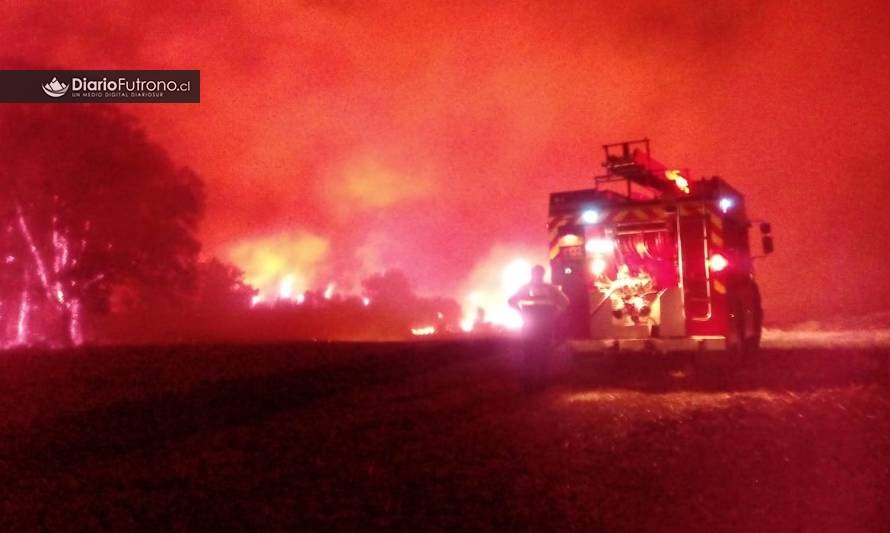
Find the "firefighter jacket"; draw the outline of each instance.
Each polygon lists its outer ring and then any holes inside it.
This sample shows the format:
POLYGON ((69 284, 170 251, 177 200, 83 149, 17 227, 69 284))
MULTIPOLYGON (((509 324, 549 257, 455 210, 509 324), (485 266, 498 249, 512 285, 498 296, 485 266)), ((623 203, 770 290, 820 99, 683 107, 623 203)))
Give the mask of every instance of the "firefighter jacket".
POLYGON ((553 307, 558 311, 562 311, 569 305, 569 301, 566 295, 557 287, 547 283, 537 284, 530 283, 521 287, 517 293, 511 297, 508 301, 511 306, 520 309, 532 307, 543 306, 553 307))

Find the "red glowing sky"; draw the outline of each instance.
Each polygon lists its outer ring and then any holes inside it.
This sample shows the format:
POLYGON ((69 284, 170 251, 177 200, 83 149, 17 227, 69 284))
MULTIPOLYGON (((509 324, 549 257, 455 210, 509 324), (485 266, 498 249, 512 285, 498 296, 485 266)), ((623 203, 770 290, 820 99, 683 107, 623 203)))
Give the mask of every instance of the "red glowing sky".
POLYGON ((601 143, 645 136, 653 138, 655 157, 700 175, 720 174, 746 193, 751 214, 772 220, 778 251, 758 267, 768 315, 774 320, 816 318, 836 311, 855 312, 883 309, 890 298, 890 270, 884 234, 890 227, 884 161, 890 130, 887 86, 890 79, 890 16, 883 2, 563 2, 481 7, 466 3, 285 2, 228 1, 192 8, 188 2, 19 2, 5 8, 0 26, 5 55, 60 68, 182 68, 202 71, 202 102, 198 105, 132 105, 152 136, 206 179, 209 205, 202 233, 207 252, 237 258, 248 241, 292 248, 289 256, 320 279, 386 267, 403 267, 425 292, 451 292, 494 245, 544 248, 544 224, 548 191, 584 187, 599 168, 601 143))

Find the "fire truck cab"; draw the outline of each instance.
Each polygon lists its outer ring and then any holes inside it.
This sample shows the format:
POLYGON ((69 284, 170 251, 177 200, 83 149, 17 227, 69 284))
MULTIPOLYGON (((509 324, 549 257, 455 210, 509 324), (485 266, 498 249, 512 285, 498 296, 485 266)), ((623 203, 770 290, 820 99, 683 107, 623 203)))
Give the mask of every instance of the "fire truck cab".
MULTIPOLYGON (((649 139, 604 145, 606 174, 595 177, 595 188, 551 193, 549 207, 550 262, 553 282, 561 287, 572 302, 564 316, 564 330, 574 351, 644 350, 667 351, 719 350, 740 353, 758 349, 763 317, 759 290, 754 279, 749 233, 752 223, 746 213, 743 195, 718 176, 692 182, 688 170, 669 168, 651 158, 649 139)), ((770 253, 773 246, 769 223, 761 222, 763 255, 770 253)))

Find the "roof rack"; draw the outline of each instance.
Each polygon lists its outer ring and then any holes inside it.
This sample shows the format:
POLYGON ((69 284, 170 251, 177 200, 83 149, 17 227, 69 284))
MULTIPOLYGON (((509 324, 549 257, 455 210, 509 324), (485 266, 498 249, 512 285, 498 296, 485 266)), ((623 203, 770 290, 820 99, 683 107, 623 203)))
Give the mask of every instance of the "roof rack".
POLYGON ((688 170, 669 169, 665 166, 651 157, 650 141, 647 137, 643 139, 603 145, 605 159, 602 165, 606 170, 606 174, 595 177, 595 188, 599 189, 601 184, 627 181, 627 196, 630 197, 633 183, 656 191, 662 194, 675 194, 681 191, 688 191, 688 180, 683 176, 689 176, 688 170))

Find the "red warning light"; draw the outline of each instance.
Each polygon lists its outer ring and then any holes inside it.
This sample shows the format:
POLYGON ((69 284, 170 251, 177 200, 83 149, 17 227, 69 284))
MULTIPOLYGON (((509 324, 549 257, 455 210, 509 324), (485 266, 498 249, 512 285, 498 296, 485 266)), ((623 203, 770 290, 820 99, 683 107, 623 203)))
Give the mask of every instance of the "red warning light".
POLYGON ((714 272, 719 272, 724 270, 729 264, 728 260, 723 256, 718 253, 711 256, 709 262, 710 270, 714 272))

